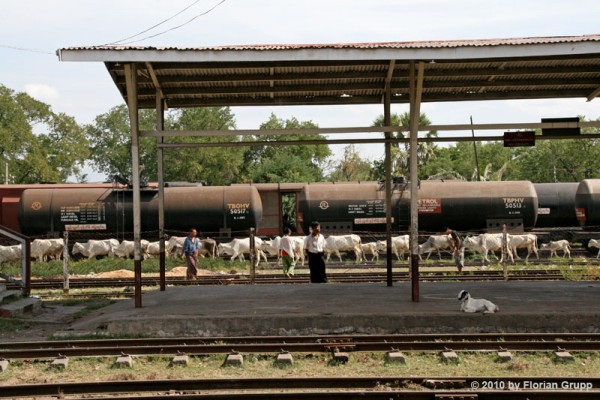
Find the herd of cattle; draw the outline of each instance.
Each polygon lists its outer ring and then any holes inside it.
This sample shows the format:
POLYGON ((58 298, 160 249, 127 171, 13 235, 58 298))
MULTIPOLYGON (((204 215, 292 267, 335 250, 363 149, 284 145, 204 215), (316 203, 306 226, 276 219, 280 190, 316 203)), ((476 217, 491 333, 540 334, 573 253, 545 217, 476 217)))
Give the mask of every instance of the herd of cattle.
MULTIPOLYGON (((538 250, 549 250, 550 256, 557 256, 561 250, 563 257, 570 256, 570 244, 566 239, 544 243, 539 247, 536 234, 506 235, 506 251, 502 252, 503 244, 503 234, 484 233, 477 236, 468 236, 463 239, 460 251, 468 250, 481 255, 483 263, 490 262, 488 254, 498 252, 506 255, 513 261, 520 258, 517 251, 522 248, 527 250, 526 261, 532 253, 539 259, 538 250)), ((342 262, 341 252, 353 253, 357 263, 364 261, 378 261, 380 252, 386 253, 387 248, 386 241, 380 241, 364 243, 357 234, 331 235, 326 238, 325 251, 327 262, 333 253, 342 262)), ((134 242, 126 240, 120 242, 114 238, 103 240, 90 240, 85 243, 74 243, 71 254, 75 256, 80 255, 89 259, 106 256, 113 257, 132 258, 134 254, 134 242)), ((208 238, 200 240, 199 255, 203 257, 228 257, 232 260, 237 259, 243 261, 245 255, 250 254, 250 238, 236 239, 226 243, 218 243, 212 239, 208 238)), ((38 262, 61 258, 64 248, 64 239, 35 239, 31 244, 31 257, 38 262)), ((423 244, 419 245, 419 256, 427 254, 426 260, 435 252, 441 260, 441 251, 453 251, 453 242, 450 235, 431 235, 423 244)), ((267 262, 267 255, 277 256, 279 265, 280 236, 266 241, 255 236, 256 259, 267 262)), ((405 254, 410 254, 409 234, 392 237, 392 253, 400 260, 404 259, 405 254)), ((167 256, 183 258, 182 248, 185 237, 172 236, 164 245, 167 256)), ((19 261, 21 257, 21 244, 11 246, 0 246, 0 264, 10 261, 19 261)), ((141 240, 141 256, 145 259, 159 256, 159 242, 150 242, 141 240)), ((294 244, 294 258, 304 266, 304 237, 292 237, 294 244)), ((600 240, 590 239, 587 247, 599 249, 596 258, 600 258, 600 240)))

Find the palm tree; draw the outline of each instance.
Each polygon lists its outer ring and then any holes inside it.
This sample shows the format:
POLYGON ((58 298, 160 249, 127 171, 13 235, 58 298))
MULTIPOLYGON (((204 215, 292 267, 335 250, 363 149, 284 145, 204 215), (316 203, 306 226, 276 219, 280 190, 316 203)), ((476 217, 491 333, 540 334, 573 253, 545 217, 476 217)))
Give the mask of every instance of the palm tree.
MULTIPOLYGON (((392 144, 392 175, 399 176, 406 176, 409 174, 410 162, 410 146, 408 142, 397 142, 392 144)), ((436 147, 435 143, 426 142, 428 143, 419 143, 417 151, 419 167, 425 164, 435 153, 436 147)), ((410 114, 406 112, 402 114, 393 113, 391 116, 391 126, 409 126, 410 114)), ((398 130, 400 131, 392 132, 392 137, 400 139, 409 137, 411 132, 398 130)), ((418 122, 419 126, 426 126, 431 125, 431 122, 425 114, 421 113, 418 122)), ((384 127, 384 115, 379 115, 372 124, 376 127, 384 127)), ((428 131, 426 135, 427 138, 438 137, 437 131, 428 131)))

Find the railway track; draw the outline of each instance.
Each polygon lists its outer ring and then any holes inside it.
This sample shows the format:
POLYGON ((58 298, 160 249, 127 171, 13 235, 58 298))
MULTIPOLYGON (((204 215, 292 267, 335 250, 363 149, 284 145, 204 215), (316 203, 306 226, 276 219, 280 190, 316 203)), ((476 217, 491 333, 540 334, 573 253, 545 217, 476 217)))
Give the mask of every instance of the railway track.
POLYGON ((0 398, 25 398, 49 396, 65 399, 88 398, 92 397, 98 399, 108 398, 117 399, 155 400, 166 396, 179 399, 242 399, 246 400, 255 399, 408 399, 420 400, 432 399, 500 399, 504 400, 521 399, 590 399, 599 397, 600 378, 526 377, 521 376, 499 377, 420 377, 408 376, 386 377, 377 376, 373 377, 249 378, 217 379, 141 380, 40 384, 0 386, 0 398))
POLYGON ((262 354, 286 352, 311 353, 343 351, 348 352, 386 352, 391 351, 418 352, 438 352, 451 350, 456 352, 489 351, 505 350, 510 351, 569 351, 600 352, 600 334, 571 333, 567 334, 534 334, 506 333, 504 334, 448 334, 426 335, 367 335, 327 336, 219 337, 208 338, 200 337, 128 339, 78 340, 4 343, 0 345, 0 358, 9 359, 38 359, 62 357, 88 357, 130 355, 168 355, 185 354, 194 355, 227 354, 234 352, 250 354, 262 354))
MULTIPOLYGON (((455 377, 424 376, 369 376, 365 377, 253 378, 173 379, 67 382, 36 384, 0 385, 0 398, 24 398, 55 397, 67 400, 91 398, 100 399, 155 399, 165 397, 183 399, 356 399, 529 399, 591 399, 600 397, 600 377, 594 377, 499 376, 455 377)), ((239 337, 218 337, 72 340, 10 343, 0 343, 0 358, 16 360, 40 360, 52 358, 77 357, 179 355, 206 355, 240 353, 253 354, 281 353, 286 351, 308 353, 341 351, 352 352, 381 352, 385 351, 424 352, 454 351, 458 352, 513 351, 573 351, 600 352, 600 334, 568 333, 553 333, 537 334, 513 333, 509 334, 379 335, 239 337)))
MULTIPOLYGON (((196 281, 189 281, 182 277, 166 277, 166 284, 174 286, 199 285, 260 284, 282 284, 309 283, 309 275, 305 273, 299 273, 289 279, 280 273, 258 273, 252 283, 248 274, 242 274, 228 274, 200 275, 196 281)), ((504 280, 503 270, 487 270, 467 271, 459 274, 455 271, 429 271, 425 268, 420 271, 420 281, 495 281, 504 280)), ((335 268, 331 268, 328 275, 330 282, 340 283, 385 282, 387 278, 387 272, 370 271, 338 272, 340 268, 349 269, 354 269, 353 265, 335 268)), ((69 289, 116 288, 126 288, 134 286, 134 278, 70 278, 69 283, 69 289)), ((508 280, 531 281, 550 281, 565 280, 565 276, 561 270, 555 269, 538 269, 533 270, 509 271, 508 280)), ((32 279, 31 284, 32 289, 62 289, 64 284, 63 279, 53 278, 45 278, 41 279, 32 279)), ((582 280, 592 280, 599 278, 594 275, 589 275, 587 269, 574 269, 569 272, 576 275, 582 280)), ((411 281, 408 273, 404 271, 392 273, 392 281, 399 282, 411 281)), ((161 283, 158 277, 143 277, 141 285, 149 287, 157 286, 161 283)), ((18 284, 10 283, 6 285, 10 289, 18 289, 18 284)), ((122 292, 118 295, 128 294, 122 292)))

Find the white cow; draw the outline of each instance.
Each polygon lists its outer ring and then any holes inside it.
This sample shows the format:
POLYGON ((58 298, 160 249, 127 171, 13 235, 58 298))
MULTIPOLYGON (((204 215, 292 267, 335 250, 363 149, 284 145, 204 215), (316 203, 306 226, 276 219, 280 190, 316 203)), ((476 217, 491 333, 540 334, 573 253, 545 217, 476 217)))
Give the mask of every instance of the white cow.
POLYGON ((277 265, 281 264, 280 248, 281 238, 280 236, 276 236, 269 240, 265 240, 261 243, 260 248, 262 251, 271 256, 277 256, 277 265))
POLYGON ((35 259, 39 262, 43 261, 47 261, 50 259, 60 259, 62 253, 64 248, 64 241, 61 237, 57 239, 36 239, 31 242, 31 257, 35 259))
MULTIPOLYGON (((134 241, 124 240, 114 249, 114 255, 118 257, 125 258, 134 258, 134 241)), ((148 246, 150 242, 141 238, 140 243, 141 258, 145 259, 148 258, 147 251, 148 246)))
MULTIPOLYGON (((498 233, 494 234, 487 233, 476 236, 463 238, 463 249, 470 249, 483 255, 483 263, 490 262, 487 256, 490 251, 493 253, 500 251, 502 255, 499 261, 501 263, 503 260, 502 247, 503 233, 498 233)), ((511 251, 506 251, 512 262, 515 262, 511 251)))
POLYGON ((444 235, 431 235, 424 244, 419 245, 419 254, 421 255, 427 253, 426 261, 429 259, 432 252, 437 251, 438 256, 441 261, 441 255, 440 250, 450 250, 453 244, 452 240, 451 235, 442 234, 444 235))
POLYGON ((361 250, 363 255, 363 259, 365 262, 367 261, 366 256, 366 254, 371 254, 372 256, 371 262, 380 260, 379 259, 379 255, 377 242, 368 242, 370 243, 365 243, 361 244, 361 250))
MULTIPOLYGON (((404 254, 410 251, 409 244, 410 246, 409 239, 409 235, 402 235, 400 236, 392 237, 392 251, 399 261, 404 259, 404 254)), ((377 241, 377 245, 378 251, 385 252, 387 249, 387 241, 382 239, 381 241, 377 241)))
POLYGON ((21 253, 22 251, 21 244, 16 245, 6 246, 0 246, 0 264, 1 266, 4 262, 17 261, 21 260, 21 253))
POLYGON ((571 258, 570 253, 570 246, 568 240, 564 240, 552 241, 548 243, 543 243, 540 248, 540 250, 550 250, 550 257, 554 256, 558 256, 557 253, 558 249, 563 251, 563 256, 564 258, 567 254, 569 259, 571 258))
POLYGON ((199 250, 198 252, 201 257, 203 257, 207 256, 213 259, 216 257, 216 253, 217 243, 214 239, 208 238, 204 238, 206 239, 200 239, 199 250))
POLYGON ((537 244, 537 236, 534 234, 525 234, 517 235, 509 234, 508 237, 508 251, 513 253, 514 258, 520 259, 517 253, 517 249, 522 248, 526 248, 528 252, 525 260, 527 261, 532 252, 535 254, 537 259, 539 259, 537 244))
POLYGON ((160 256, 160 241, 152 241, 154 242, 149 242, 147 247, 146 252, 148 258, 155 258, 160 256))
MULTIPOLYGON (((186 237, 180 237, 172 236, 165 244, 165 250, 166 254, 174 258, 184 258, 183 249, 183 245, 185 241, 186 237)), ((204 239, 199 239, 198 255, 203 258, 207 256, 214 259, 216 257, 217 249, 217 242, 213 239, 208 238, 204 239)))
MULTIPOLYGON (((280 245, 281 237, 277 236, 270 240, 264 240, 260 247, 262 251, 270 255, 277 255, 277 265, 281 265, 281 258, 280 253, 281 247, 280 245)), ((296 236, 290 236, 294 252, 293 258, 296 262, 300 260, 303 267, 305 263, 304 250, 304 237, 296 236)))
POLYGON ((336 254, 342 263, 342 258, 339 251, 352 252, 356 255, 356 262, 360 263, 362 257, 361 248, 361 240, 360 236, 353 234, 349 234, 347 235, 330 235, 325 240, 324 253, 327 254, 326 261, 329 261, 331 254, 336 254))
POLYGON ((107 256, 111 257, 114 255, 114 251, 119 245, 119 241, 115 239, 107 239, 103 240, 90 240, 83 244, 78 242, 74 244, 72 252, 73 255, 81 254, 89 259, 95 258, 98 256, 107 256))
POLYGON ((179 258, 183 257, 182 249, 186 236, 171 236, 165 244, 165 248, 166 254, 172 257, 179 257, 179 258))
POLYGON ((296 262, 301 260, 301 266, 305 265, 304 243, 304 237, 298 236, 291 236, 292 243, 294 251, 295 260, 296 262))
MULTIPOLYGON (((244 254, 250 254, 250 238, 242 238, 244 239, 235 238, 231 242, 218 244, 217 249, 217 256, 231 256, 231 262, 237 257, 240 261, 244 261, 244 254)), ((255 237, 255 245, 256 259, 260 261, 261 255, 266 263, 267 259, 265 254, 260 248, 263 242, 261 238, 255 237)))
POLYGON ((588 243, 588 248, 598 248, 599 250, 596 258, 600 258, 600 240, 596 239, 590 239, 590 240, 588 243))

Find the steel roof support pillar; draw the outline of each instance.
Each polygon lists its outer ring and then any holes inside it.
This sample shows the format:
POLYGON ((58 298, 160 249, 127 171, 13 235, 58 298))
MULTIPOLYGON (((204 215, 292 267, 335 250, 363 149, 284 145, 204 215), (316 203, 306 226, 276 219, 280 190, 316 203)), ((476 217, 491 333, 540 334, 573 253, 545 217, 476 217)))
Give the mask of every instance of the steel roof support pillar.
MULTIPOLYGON (((391 182, 392 178, 391 163, 391 144, 392 132, 385 132, 385 137, 387 140, 384 145, 385 149, 385 183, 386 227, 386 254, 387 276, 387 287, 393 286, 392 255, 392 242, 391 238, 392 232, 392 187, 391 182)), ((391 77, 393 73, 395 62, 391 61, 385 87, 384 98, 384 126, 391 126, 391 77)))
POLYGON ((409 84, 410 106, 410 179, 411 194, 410 201, 410 227, 409 225, 411 264, 410 270, 412 293, 412 302, 419 302, 419 265, 418 230, 418 145, 418 137, 420 113, 420 108, 423 86, 424 62, 419 62, 417 68, 417 75, 415 78, 415 62, 411 61, 409 67, 409 84))
MULTIPOLYGON (((165 240, 165 231, 164 226, 165 222, 164 213, 164 172, 163 149, 160 145, 163 144, 164 139, 163 136, 157 136, 157 164, 158 186, 158 213, 159 235, 159 253, 160 275, 160 291, 166 291, 166 263, 165 240)), ((156 131, 164 131, 164 101, 161 90, 157 89, 156 96, 156 131)))
POLYGON ((142 296, 141 285, 142 281, 141 270, 141 245, 140 247, 141 236, 140 187, 139 148, 139 128, 138 113, 137 90, 137 65, 134 63, 126 63, 124 66, 126 85, 127 101, 129 112, 131 135, 132 176, 133 194, 133 224, 134 246, 134 270, 135 308, 142 308, 142 296))

